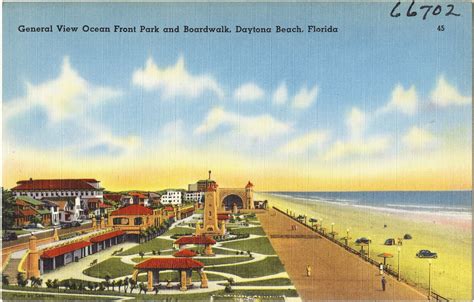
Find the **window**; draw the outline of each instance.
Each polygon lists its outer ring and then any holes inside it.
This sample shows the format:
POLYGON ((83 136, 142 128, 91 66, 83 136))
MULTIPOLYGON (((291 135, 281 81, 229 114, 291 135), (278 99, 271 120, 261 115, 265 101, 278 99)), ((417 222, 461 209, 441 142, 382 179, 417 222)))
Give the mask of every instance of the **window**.
POLYGON ((127 225, 129 221, 128 218, 119 217, 117 218, 113 218, 113 224, 116 225, 127 225))
POLYGON ((143 221, 144 220, 140 217, 138 217, 134 219, 134 225, 141 225, 143 221))

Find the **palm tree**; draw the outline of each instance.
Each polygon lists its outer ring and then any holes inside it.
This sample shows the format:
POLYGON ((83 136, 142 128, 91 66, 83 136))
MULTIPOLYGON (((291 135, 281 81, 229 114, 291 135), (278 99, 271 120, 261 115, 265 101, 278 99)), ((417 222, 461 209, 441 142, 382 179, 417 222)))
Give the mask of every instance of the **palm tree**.
POLYGON ((123 279, 124 292, 126 293, 129 285, 129 278, 127 277, 125 277, 124 281, 123 279))
POLYGON ((132 293, 135 288, 137 283, 134 279, 130 279, 129 284, 130 282, 130 293, 132 293))
POLYGON ((7 275, 2 275, 2 284, 6 286, 10 285, 9 284, 9 276, 7 275))
POLYGON ((90 290, 93 291, 95 287, 95 284, 94 283, 89 281, 90 282, 88 282, 86 287, 90 290))
POLYGON ((16 277, 17 279, 17 284, 22 287, 25 287, 27 283, 27 280, 25 280, 24 274, 19 272, 16 277))
POLYGON ((119 293, 123 284, 123 280, 121 279, 120 279, 116 281, 116 284, 118 288, 119 293))
POLYGON ((105 278, 105 285, 107 288, 108 291, 110 286, 111 275, 108 273, 106 273, 105 278))
POLYGON ((143 251, 140 251, 139 254, 142 259, 143 259, 143 258, 145 254, 143 251))

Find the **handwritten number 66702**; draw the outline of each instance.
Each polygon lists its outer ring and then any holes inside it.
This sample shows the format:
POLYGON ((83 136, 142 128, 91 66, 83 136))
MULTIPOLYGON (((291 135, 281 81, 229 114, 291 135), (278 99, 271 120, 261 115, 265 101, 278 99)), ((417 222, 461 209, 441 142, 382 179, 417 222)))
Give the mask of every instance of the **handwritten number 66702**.
MULTIPOLYGON (((406 12, 406 17, 414 17, 418 15, 418 12, 424 13, 422 19, 425 20, 430 12, 433 16, 437 16, 441 14, 444 10, 448 11, 444 13, 446 17, 447 16, 454 16, 459 17, 461 14, 453 12, 455 8, 453 4, 447 4, 445 8, 441 5, 422 5, 417 8, 413 6, 415 6, 415 1, 413 0, 408 8, 406 12)), ((390 13, 390 17, 399 17, 402 15, 399 11, 399 7, 402 2, 398 1, 393 8, 390 13)))

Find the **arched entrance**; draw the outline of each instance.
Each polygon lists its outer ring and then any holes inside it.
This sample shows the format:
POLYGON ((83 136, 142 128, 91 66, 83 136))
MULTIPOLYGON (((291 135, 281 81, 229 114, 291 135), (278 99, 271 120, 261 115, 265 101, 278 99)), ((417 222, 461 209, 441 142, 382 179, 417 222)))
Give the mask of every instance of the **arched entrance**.
POLYGON ((233 194, 230 194, 223 199, 223 206, 225 209, 226 210, 232 210, 233 204, 235 203, 238 209, 242 209, 243 207, 243 201, 241 197, 237 195, 233 194))

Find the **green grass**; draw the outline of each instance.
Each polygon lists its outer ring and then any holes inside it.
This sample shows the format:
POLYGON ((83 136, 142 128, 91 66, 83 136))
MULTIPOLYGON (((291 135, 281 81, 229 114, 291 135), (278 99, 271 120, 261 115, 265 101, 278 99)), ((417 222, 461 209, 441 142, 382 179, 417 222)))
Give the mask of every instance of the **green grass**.
POLYGON ((202 262, 205 266, 212 265, 226 264, 243 262, 251 260, 248 256, 244 257, 236 257, 216 258, 196 258, 195 260, 202 262))
POLYGON ((242 264, 233 266, 215 267, 210 267, 205 270, 212 272, 213 271, 233 274, 242 277, 247 278, 258 277, 276 274, 285 271, 285 270, 278 257, 269 257, 265 259, 260 261, 259 261, 246 264, 242 264))
POLYGON ((7 292, 3 291, 2 294, 2 301, 17 301, 21 300, 30 301, 59 301, 84 300, 89 301, 94 300, 109 301, 114 301, 116 300, 104 297, 96 296, 95 297, 75 295, 76 296, 66 295, 60 295, 45 293, 46 294, 32 293, 7 292))
POLYGON ((113 278, 115 278, 130 275, 132 274, 134 270, 133 265, 124 263, 118 258, 110 258, 95 265, 83 271, 83 273, 87 275, 92 277, 103 278, 108 274, 113 278))
POLYGON ((175 227, 175 228, 167 230, 162 236, 171 236, 175 234, 194 234, 195 230, 196 229, 191 228, 181 227, 175 227))
POLYGON ((227 255, 236 255, 236 251, 231 251, 213 247, 212 250, 214 254, 227 255))
POLYGON ((250 239, 246 240, 242 240, 234 242, 227 242, 222 244, 222 246, 239 250, 248 251, 254 252, 267 255, 272 255, 276 254, 268 238, 264 237, 250 239))
POLYGON ((124 255, 130 255, 137 254, 141 251, 146 252, 152 252, 152 250, 159 251, 157 250, 170 249, 172 248, 173 241, 165 239, 157 238, 156 238, 147 242, 133 247, 123 252, 118 254, 119 255, 123 256, 124 255))
MULTIPOLYGON (((238 295, 255 296, 253 295, 260 296, 279 296, 283 295, 287 297, 298 297, 298 295, 297 291, 292 289, 284 290, 266 290, 262 289, 264 290, 233 290, 232 294, 238 295)), ((273 301, 279 301, 281 300, 270 299, 273 301)))
MULTIPOLYGON (((238 282, 234 283, 234 286, 279 286, 292 285, 292 283, 290 279, 286 278, 272 278, 274 279, 260 280, 256 281, 238 282)), ((224 283, 221 284, 225 285, 224 283)))
MULTIPOLYGON (((179 278, 178 272, 161 272, 160 275, 160 281, 161 283, 165 283, 168 279, 172 281, 173 282, 179 282, 180 280, 180 276, 179 278)), ((208 273, 206 270, 206 274, 209 281, 227 281, 226 277, 221 276, 216 274, 208 273)), ((200 277, 198 273, 194 272, 193 273, 193 282, 195 282, 199 283, 200 281, 200 277)), ((145 275, 139 275, 137 279, 140 282, 146 282, 147 280, 147 276, 145 275)))
POLYGON ((246 234, 261 235, 265 236, 266 235, 262 227, 245 227, 245 228, 241 228, 235 229, 230 230, 231 233, 240 234, 246 234))

